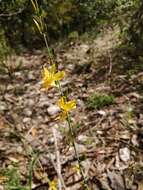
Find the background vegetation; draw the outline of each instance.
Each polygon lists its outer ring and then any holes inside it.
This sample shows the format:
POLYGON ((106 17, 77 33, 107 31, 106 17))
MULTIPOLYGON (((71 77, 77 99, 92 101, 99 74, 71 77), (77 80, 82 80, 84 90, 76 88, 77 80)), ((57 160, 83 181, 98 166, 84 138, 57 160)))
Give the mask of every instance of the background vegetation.
MULTIPOLYGON (((76 31, 78 34, 82 34, 86 32, 93 31, 95 35, 107 22, 110 23, 114 21, 115 25, 118 23, 122 31, 127 31, 127 35, 126 38, 133 44, 142 51, 141 42, 143 38, 142 35, 142 14, 141 10, 143 5, 141 1, 137 0, 95 0, 43 0, 39 0, 38 3, 41 9, 41 14, 46 24, 49 41, 52 42, 57 40, 62 39, 67 36, 71 33, 76 31)), ((29 0, 8 0, 6 1, 0 1, 0 37, 1 45, 0 49, 6 48, 6 44, 11 47, 17 48, 17 46, 20 51, 23 47, 30 48, 36 48, 32 46, 33 42, 37 42, 37 46, 43 46, 41 39, 33 24, 33 17, 34 11, 32 6, 29 0)))

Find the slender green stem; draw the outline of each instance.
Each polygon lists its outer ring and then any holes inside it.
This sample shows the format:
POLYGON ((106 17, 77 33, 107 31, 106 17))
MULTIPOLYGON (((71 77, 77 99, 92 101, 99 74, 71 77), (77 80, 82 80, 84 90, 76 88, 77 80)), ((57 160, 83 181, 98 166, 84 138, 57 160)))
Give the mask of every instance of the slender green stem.
MULTIPOLYGON (((72 127, 70 115, 68 113, 67 115, 67 121, 71 137, 72 143, 72 145, 74 149, 75 155, 77 159, 78 163, 81 176, 84 183, 84 189, 87 190, 88 189, 87 180, 85 178, 81 162, 78 154, 75 142, 74 135, 73 127, 72 127)), ((61 94, 61 96, 64 96, 64 93, 63 92, 59 81, 57 81, 58 88, 61 94)), ((66 95, 65 98, 67 99, 66 95)))
POLYGON ((45 33, 43 33, 43 36, 44 40, 48 53, 48 55, 50 59, 50 63, 53 64, 52 53, 51 55, 50 49, 48 43, 47 37, 45 33))
POLYGON ((71 124, 71 119, 69 113, 67 116, 67 121, 69 128, 71 136, 72 140, 71 138, 72 142, 72 145, 74 149, 75 155, 77 159, 78 163, 81 176, 84 183, 84 189, 87 190, 88 189, 87 180, 85 178, 82 166, 79 156, 77 150, 74 137, 74 133, 73 128, 71 124))
POLYGON ((31 162, 29 172, 29 190, 32 190, 32 179, 33 175, 32 174, 34 166, 36 163, 38 159, 39 154, 38 156, 37 153, 31 162))
MULTIPOLYGON (((62 98, 64 95, 63 91, 62 90, 61 85, 59 81, 57 81, 58 88, 62 98)), ((67 97, 66 96, 66 98, 67 98, 67 97)))

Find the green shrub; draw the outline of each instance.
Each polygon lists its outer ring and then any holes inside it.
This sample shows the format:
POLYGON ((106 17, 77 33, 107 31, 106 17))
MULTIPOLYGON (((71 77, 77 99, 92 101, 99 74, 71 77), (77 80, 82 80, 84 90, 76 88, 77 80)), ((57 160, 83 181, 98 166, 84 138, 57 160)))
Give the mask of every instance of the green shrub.
POLYGON ((104 107, 104 106, 108 106, 114 103, 115 103, 115 97, 112 95, 102 94, 98 93, 94 93, 94 94, 89 97, 88 96, 87 103, 87 107, 91 109, 100 109, 104 107))
POLYGON ((20 175, 18 166, 16 164, 12 164, 14 165, 11 165, 2 172, 3 174, 7 179, 4 186, 5 186, 5 190, 28 190, 27 188, 21 185, 21 177, 20 175))

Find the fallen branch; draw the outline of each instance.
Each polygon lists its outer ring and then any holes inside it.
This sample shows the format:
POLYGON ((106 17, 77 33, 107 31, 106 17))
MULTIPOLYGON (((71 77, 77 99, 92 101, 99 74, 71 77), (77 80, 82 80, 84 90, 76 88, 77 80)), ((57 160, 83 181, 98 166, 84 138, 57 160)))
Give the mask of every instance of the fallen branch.
MULTIPOLYGON (((52 130, 55 144, 56 157, 57 163, 57 169, 60 175, 61 176, 62 176, 61 173, 61 166, 60 157, 60 153, 58 147, 57 138, 55 129, 53 128, 52 130)), ((59 190, 62 190, 61 180, 59 178, 58 180, 58 184, 59 190)))
POLYGON ((10 17, 15 16, 22 13, 25 9, 25 6, 24 8, 20 8, 18 11, 10 13, 2 13, 1 12, 0 17, 10 17))

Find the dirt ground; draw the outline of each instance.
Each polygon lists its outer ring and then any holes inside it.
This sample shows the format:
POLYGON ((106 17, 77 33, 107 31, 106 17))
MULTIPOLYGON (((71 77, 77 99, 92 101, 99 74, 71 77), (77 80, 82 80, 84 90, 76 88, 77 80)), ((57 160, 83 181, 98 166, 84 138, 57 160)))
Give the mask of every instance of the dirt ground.
MULTIPOLYGON (((87 43, 82 41, 70 42, 62 46, 58 45, 55 49, 55 60, 58 64, 60 70, 66 71, 66 78, 60 83, 64 91, 69 94, 69 99, 75 99, 77 102, 77 108, 71 114, 75 132, 76 145, 84 170, 85 174, 88 178, 90 188, 94 190, 143 190, 143 127, 143 107, 142 103, 143 99, 143 72, 130 76, 127 71, 121 72, 117 72, 117 67, 119 63, 116 58, 114 50, 120 42, 118 35, 118 30, 114 31, 109 30, 102 33, 98 38, 87 43), (86 102, 87 98, 95 92, 110 94, 115 95, 115 103, 100 109, 89 109, 86 102)), ((30 161, 31 161, 36 153, 38 153, 38 161, 33 172, 33 181, 32 188, 37 190, 48 189, 46 177, 52 180, 57 178, 58 174, 57 170, 60 164, 62 178, 67 189, 72 190, 82 189, 81 184, 81 177, 76 169, 77 161, 71 144, 67 125, 65 121, 58 121, 57 118, 59 111, 57 104, 59 98, 59 94, 55 88, 45 91, 41 89, 41 70, 44 65, 48 65, 48 59, 46 55, 40 51, 36 51, 17 56, 12 56, 8 64, 8 72, 1 71, 0 76, 0 166, 1 170, 6 168, 14 163, 18 164, 22 183, 26 183, 30 161), (57 151, 59 156, 60 163, 58 166, 57 151)), ((0 189, 3 189, 3 182, 1 182, 0 189)))

